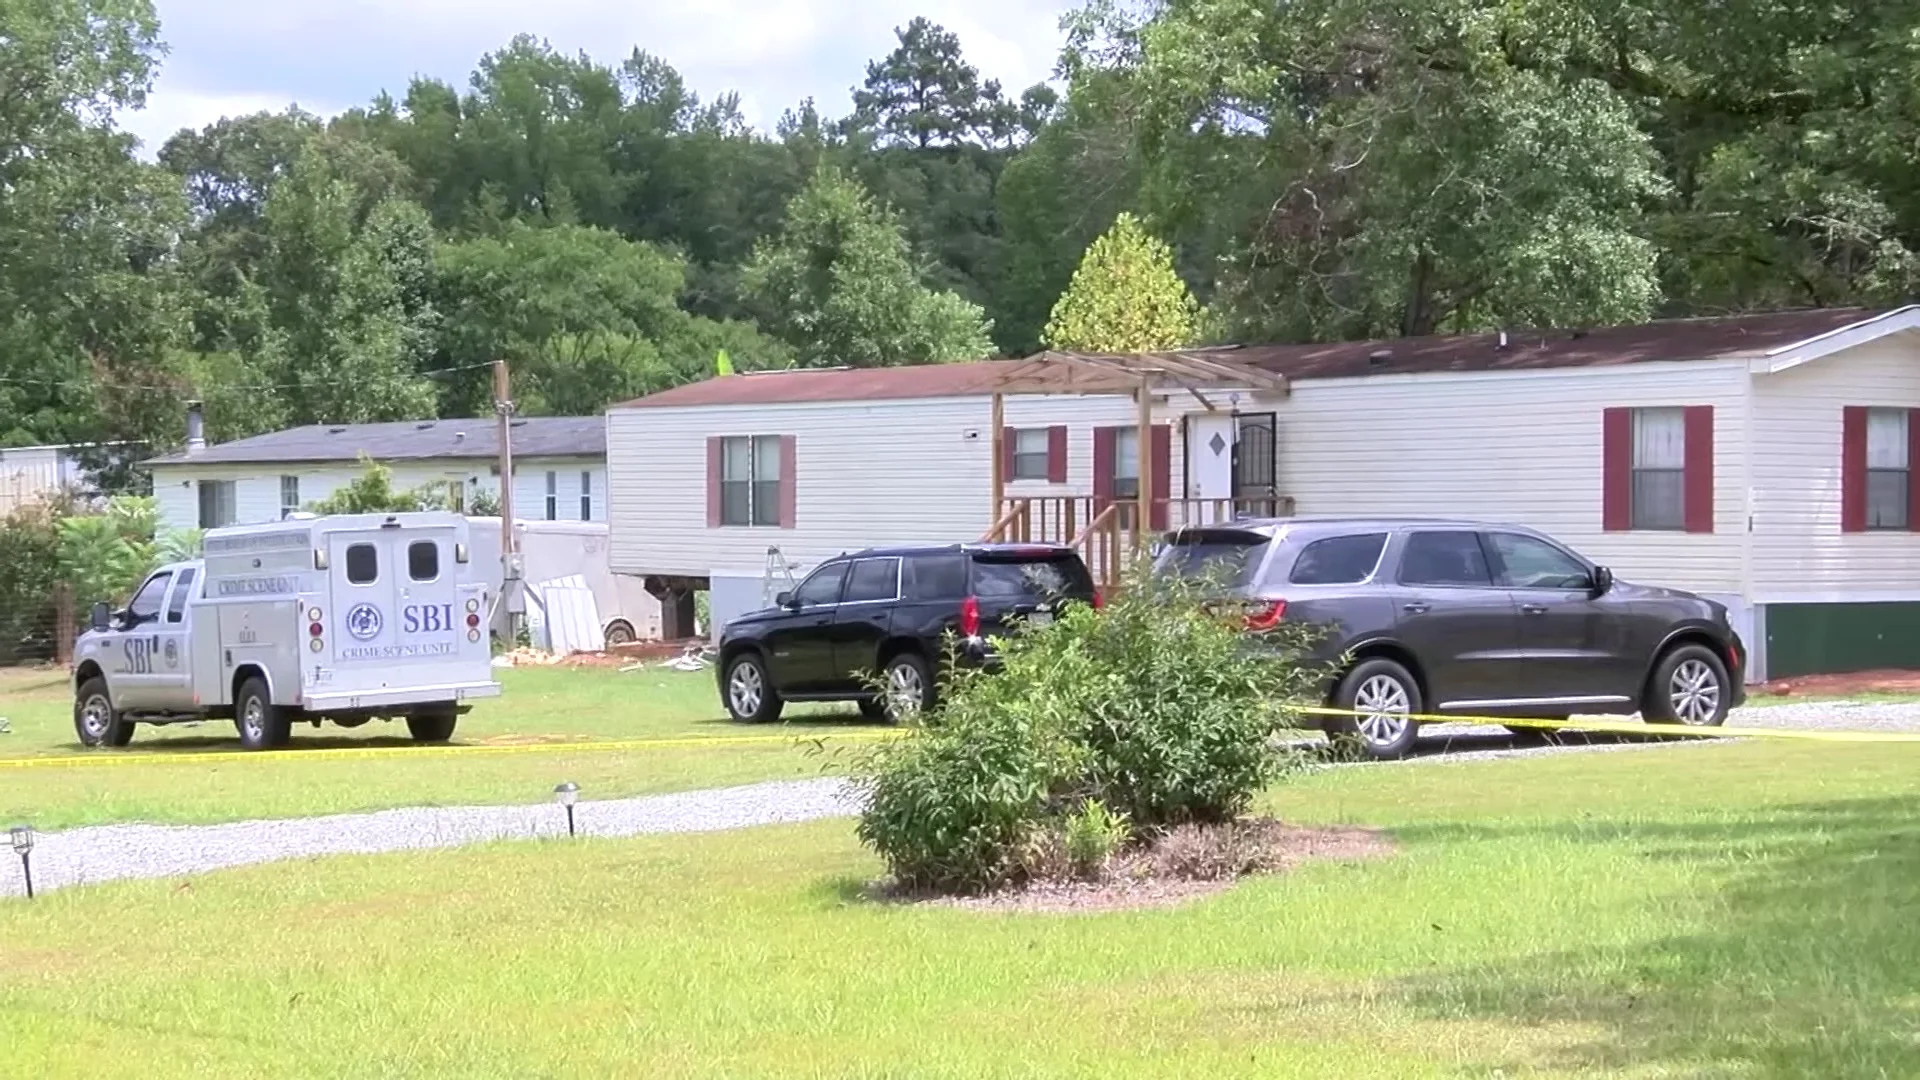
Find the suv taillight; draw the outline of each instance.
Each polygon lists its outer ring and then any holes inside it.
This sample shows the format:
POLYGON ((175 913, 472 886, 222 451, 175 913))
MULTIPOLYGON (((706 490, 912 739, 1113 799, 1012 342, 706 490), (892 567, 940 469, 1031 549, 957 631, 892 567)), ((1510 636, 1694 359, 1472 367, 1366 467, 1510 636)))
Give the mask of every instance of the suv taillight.
POLYGON ((977 637, 980 629, 980 608, 977 598, 969 596, 961 604, 959 615, 959 628, 962 636, 969 638, 977 637))
POLYGON ((1245 616, 1244 625, 1247 630, 1257 632, 1271 630, 1284 618, 1286 600, 1278 600, 1259 602, 1251 606, 1245 616))
POLYGON ((1094 610, 1100 610, 1103 606, 1103 597, 1100 591, 1095 590, 1092 595, 1091 604, 1094 610))

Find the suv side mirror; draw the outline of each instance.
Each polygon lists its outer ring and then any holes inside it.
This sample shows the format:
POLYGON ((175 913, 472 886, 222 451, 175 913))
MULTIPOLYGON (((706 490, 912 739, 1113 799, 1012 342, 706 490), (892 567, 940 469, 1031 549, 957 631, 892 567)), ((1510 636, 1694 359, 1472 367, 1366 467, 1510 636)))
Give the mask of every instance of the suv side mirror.
POLYGON ((101 632, 109 629, 111 616, 109 606, 104 602, 95 602, 90 609, 89 625, 91 630, 101 632))
POLYGON ((1614 583, 1614 578, 1610 568, 1603 566, 1595 566, 1592 575, 1592 590, 1596 596, 1603 595, 1612 589, 1614 583))
POLYGON ((791 591, 782 591, 775 596, 775 604, 777 607, 790 609, 798 606, 791 591))

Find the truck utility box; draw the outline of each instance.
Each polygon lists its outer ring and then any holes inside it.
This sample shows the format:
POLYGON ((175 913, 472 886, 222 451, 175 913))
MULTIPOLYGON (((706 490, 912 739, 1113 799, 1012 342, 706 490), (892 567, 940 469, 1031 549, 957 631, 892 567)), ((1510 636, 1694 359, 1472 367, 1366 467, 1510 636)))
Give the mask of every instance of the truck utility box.
POLYGON ((376 718, 405 720, 415 740, 445 742, 471 701, 500 694, 490 667, 487 585, 473 573, 468 521, 456 513, 424 512, 300 517, 270 524, 219 528, 206 533, 202 559, 163 566, 147 577, 121 612, 96 603, 88 629, 75 645, 75 732, 87 746, 126 746, 139 722, 159 725, 212 718, 232 718, 246 748, 283 746, 295 721, 356 727, 376 718))

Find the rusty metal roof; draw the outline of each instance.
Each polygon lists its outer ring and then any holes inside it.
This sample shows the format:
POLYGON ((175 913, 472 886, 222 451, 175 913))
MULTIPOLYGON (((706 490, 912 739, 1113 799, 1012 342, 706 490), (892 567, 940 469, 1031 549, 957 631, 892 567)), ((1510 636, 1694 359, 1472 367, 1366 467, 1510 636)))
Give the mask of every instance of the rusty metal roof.
MULTIPOLYGON (((1243 345, 1146 355, 1186 359, 1205 358, 1235 367, 1246 366, 1297 380, 1454 371, 1493 371, 1616 366, 1643 362, 1752 358, 1875 319, 1894 309, 1826 308, 1667 321, 1583 330, 1526 330, 1306 345, 1243 345)), ((925 398, 992 394, 1031 373, 1042 355, 1028 359, 873 369, 802 369, 718 377, 672 389, 616 407, 678 407, 925 398)), ((1107 358, 1137 364, 1143 357, 1107 358)))

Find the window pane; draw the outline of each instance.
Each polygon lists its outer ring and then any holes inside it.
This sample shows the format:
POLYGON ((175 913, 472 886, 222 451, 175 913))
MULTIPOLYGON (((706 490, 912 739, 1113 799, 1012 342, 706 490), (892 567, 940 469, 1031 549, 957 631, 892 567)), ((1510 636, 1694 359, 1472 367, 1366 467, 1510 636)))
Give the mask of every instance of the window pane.
POLYGON ((781 440, 775 436, 758 436, 753 439, 753 478, 758 482, 772 482, 784 477, 781 456, 781 440))
POLYGON ((1409 539, 1402 563, 1400 578, 1403 583, 1452 586, 1488 586, 1493 582, 1477 534, 1462 531, 1415 532, 1409 539))
POLYGON ((1025 454, 1016 454, 1014 458, 1011 479, 1018 480, 1035 480, 1044 481, 1049 478, 1050 455, 1042 453, 1037 455, 1025 454))
POLYGON ((769 482, 756 480, 752 486, 752 523, 757 526, 778 527, 781 523, 779 519, 781 492, 781 482, 777 480, 769 482))
POLYGON ((349 546, 346 553, 346 572, 349 583, 357 585, 370 584, 378 578, 378 561, 376 548, 371 544, 362 543, 349 546))
POLYGON ((845 602, 894 600, 898 594, 899 559, 868 559, 855 563, 848 580, 844 598, 845 602))
POLYGON ((725 526, 746 526, 751 524, 750 511, 751 484, 743 480, 737 481, 729 480, 722 483, 722 502, 721 523, 725 526))
POLYGON ((1869 409, 1868 413, 1867 436, 1867 468, 1872 469, 1904 470, 1908 467, 1908 415, 1905 409, 1869 409))
POLYGON ((1115 447, 1115 479, 1136 479, 1139 475, 1139 443, 1137 430, 1133 428, 1125 428, 1116 432, 1115 447))
POLYGON ((907 561, 903 584, 906 597, 915 600, 937 600, 958 599, 966 595, 968 584, 968 560, 966 556, 955 554, 914 557, 907 561))
POLYGON ((408 552, 409 577, 417 582, 433 581, 439 577, 439 555, 437 543, 433 541, 415 541, 409 545, 408 552))
POLYGON ((744 437, 730 437, 723 440, 722 469, 722 479, 730 481, 746 481, 751 479, 751 439, 744 437))
POLYGON ((1634 470, 1633 482, 1632 529, 1675 530, 1684 528, 1684 471, 1679 469, 1663 470, 1634 470))
POLYGON ((158 617, 164 594, 171 575, 166 573, 158 574, 147 580, 129 603, 128 609, 137 620, 145 621, 154 619, 158 617))
POLYGON ((299 509, 300 504, 299 491, 299 477, 294 475, 283 475, 280 479, 280 500, 282 517, 299 509))
POLYGON ((1502 564, 1501 584, 1517 588, 1582 589, 1592 584, 1590 575, 1582 564, 1556 547, 1537 538, 1514 533, 1493 533, 1490 538, 1502 564))
POLYGON ((795 595, 800 604, 807 606, 837 603, 840 598, 841 588, 846 576, 848 564, 842 562, 830 564, 819 569, 800 586, 795 595))
POLYGON ((980 598, 1050 600, 1063 596, 1074 597, 1090 596, 1095 589, 1090 575, 1077 556, 1062 554, 1033 559, 1011 559, 999 556, 975 558, 972 571, 971 593, 980 598))
POLYGON ((1867 527, 1871 529, 1907 529, 1909 521, 1909 475, 1907 470, 1876 470, 1867 473, 1867 527))
POLYGON ((1684 409, 1675 408, 1644 408, 1634 410, 1634 448, 1633 467, 1637 469, 1682 469, 1685 464, 1685 432, 1684 409))
POLYGON ((181 570, 178 574, 175 588, 168 601, 166 621, 172 625, 182 622, 186 605, 193 591, 193 586, 196 579, 196 570, 190 567, 181 570))
POLYGON ((1156 571, 1210 584, 1217 587, 1234 588, 1247 584, 1252 571, 1262 561, 1270 543, 1263 534, 1233 530, 1188 530, 1180 531, 1172 537, 1156 563, 1156 571))
POLYGON ((1384 532, 1322 539, 1307 545, 1295 562, 1289 579, 1292 584, 1313 585, 1351 584, 1365 581, 1375 571, 1387 538, 1384 532))

